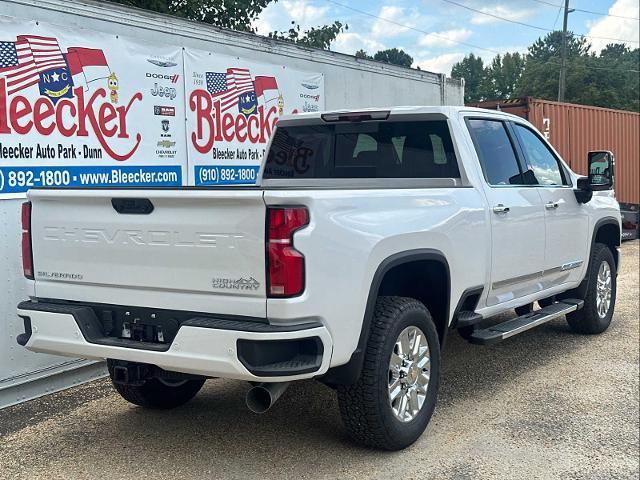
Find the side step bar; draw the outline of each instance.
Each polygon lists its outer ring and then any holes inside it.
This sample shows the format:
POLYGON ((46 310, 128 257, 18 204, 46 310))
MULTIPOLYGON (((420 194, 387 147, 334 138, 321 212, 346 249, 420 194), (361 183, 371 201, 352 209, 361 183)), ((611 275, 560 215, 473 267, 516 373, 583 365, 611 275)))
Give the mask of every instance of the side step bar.
POLYGON ((584 303, 583 300, 573 299, 565 299, 534 312, 509 320, 505 322, 482 329, 475 330, 470 336, 469 341, 474 344, 485 345, 490 345, 494 344, 562 316, 582 308, 584 303))

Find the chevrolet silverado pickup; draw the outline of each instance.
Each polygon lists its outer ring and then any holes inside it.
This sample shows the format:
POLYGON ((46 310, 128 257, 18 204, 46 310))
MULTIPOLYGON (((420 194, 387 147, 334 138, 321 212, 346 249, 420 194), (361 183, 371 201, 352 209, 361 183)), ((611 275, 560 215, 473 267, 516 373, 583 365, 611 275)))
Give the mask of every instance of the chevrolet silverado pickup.
POLYGON ((258 185, 245 187, 118 189, 32 189, 23 208, 22 255, 30 299, 17 306, 25 328, 16 340, 30 351, 105 360, 116 391, 129 402, 147 408, 173 408, 191 400, 209 377, 250 381, 246 404, 253 412, 267 411, 292 381, 314 378, 336 390, 344 426, 356 442, 393 451, 410 445, 423 433, 434 411, 441 369, 441 351, 448 334, 455 329, 472 344, 491 345, 564 315, 572 331, 594 335, 608 329, 614 311, 621 227, 620 209, 614 195, 614 160, 611 151, 589 152, 589 177, 577 176, 538 131, 522 118, 503 113, 463 107, 401 107, 303 114, 280 118, 264 159, 258 185), (495 317, 515 308, 516 315, 495 317))

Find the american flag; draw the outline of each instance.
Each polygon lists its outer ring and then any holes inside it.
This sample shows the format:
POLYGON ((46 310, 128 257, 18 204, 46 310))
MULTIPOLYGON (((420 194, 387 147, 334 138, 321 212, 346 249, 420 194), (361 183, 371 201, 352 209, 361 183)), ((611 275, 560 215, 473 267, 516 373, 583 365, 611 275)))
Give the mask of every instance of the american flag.
POLYGON ((233 106, 238 104, 238 99, 241 94, 253 91, 254 87, 249 70, 240 68, 228 68, 226 73, 206 72, 206 79, 207 89, 212 96, 220 98, 221 111, 225 111, 233 106))
POLYGON ((48 70, 58 68, 66 68, 67 66, 56 38, 30 35, 21 35, 16 37, 16 42, 0 42, 0 75, 4 75, 7 80, 7 92, 11 94, 38 83, 40 79, 39 74, 48 70))

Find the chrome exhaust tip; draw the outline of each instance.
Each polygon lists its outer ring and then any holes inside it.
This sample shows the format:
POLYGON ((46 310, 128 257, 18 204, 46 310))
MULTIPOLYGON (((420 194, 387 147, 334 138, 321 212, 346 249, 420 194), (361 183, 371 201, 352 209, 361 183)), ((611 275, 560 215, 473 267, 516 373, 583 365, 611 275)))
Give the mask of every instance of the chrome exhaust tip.
POLYGON ((284 392, 289 385, 289 382, 277 382, 275 383, 260 383, 255 385, 247 392, 246 399, 246 404, 250 411, 259 414, 264 413, 271 408, 284 392))

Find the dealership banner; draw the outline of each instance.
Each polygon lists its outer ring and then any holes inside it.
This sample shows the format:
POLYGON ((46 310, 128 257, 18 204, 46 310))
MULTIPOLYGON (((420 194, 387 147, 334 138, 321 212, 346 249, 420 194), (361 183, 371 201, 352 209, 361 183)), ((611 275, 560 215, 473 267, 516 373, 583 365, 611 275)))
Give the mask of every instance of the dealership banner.
POLYGON ((104 33, 56 26, 0 16, 0 199, 22 196, 31 187, 178 186, 187 182, 187 151, 185 122, 183 48, 144 43, 104 33))
POLYGON ((187 138, 189 166, 189 183, 194 185, 245 184, 255 183, 264 152, 278 118, 284 114, 324 110, 324 79, 323 74, 296 70, 288 67, 203 51, 186 49, 184 53, 187 138))

